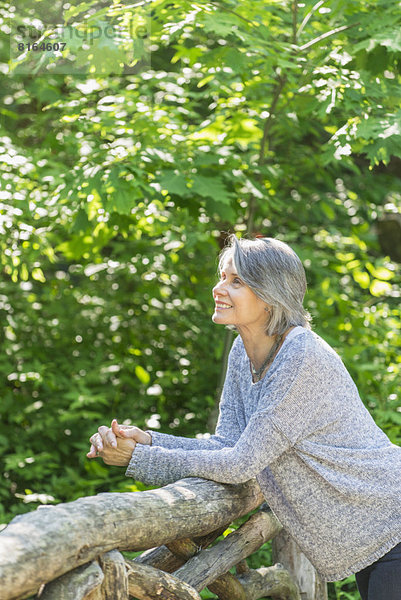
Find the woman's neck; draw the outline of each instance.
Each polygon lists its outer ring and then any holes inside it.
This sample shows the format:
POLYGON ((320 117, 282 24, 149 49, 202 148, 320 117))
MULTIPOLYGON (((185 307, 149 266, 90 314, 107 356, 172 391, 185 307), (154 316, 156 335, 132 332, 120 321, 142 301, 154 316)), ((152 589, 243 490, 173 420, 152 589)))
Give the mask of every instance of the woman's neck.
MULTIPOLYGON (((276 341, 276 336, 267 336, 264 330, 262 330, 256 332, 252 332, 248 330, 242 330, 238 328, 241 337, 247 354, 254 368, 257 370, 262 366, 266 358, 276 341)), ((290 327, 283 335, 280 346, 288 334, 294 327, 290 327)))

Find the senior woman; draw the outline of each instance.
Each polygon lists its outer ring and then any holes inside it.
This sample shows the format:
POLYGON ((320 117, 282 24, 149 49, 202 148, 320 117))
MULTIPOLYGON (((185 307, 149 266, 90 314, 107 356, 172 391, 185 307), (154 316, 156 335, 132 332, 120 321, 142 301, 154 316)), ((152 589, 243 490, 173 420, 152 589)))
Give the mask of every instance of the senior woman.
POLYGON ((215 323, 234 327, 239 333, 231 349, 215 435, 207 439, 191 439, 119 425, 115 419, 110 428, 103 426, 90 439, 92 445, 88 457, 100 455, 107 464, 127 466, 126 474, 147 484, 162 485, 190 476, 207 478, 219 482, 234 484, 256 477, 267 502, 282 524, 325 580, 334 581, 355 573, 362 600, 401 600, 401 448, 393 444, 375 423, 359 397, 356 386, 336 352, 309 327, 310 317, 302 305, 307 283, 301 260, 287 244, 273 238, 237 239, 233 234, 219 259, 220 280, 213 289, 215 308, 212 319, 215 323))

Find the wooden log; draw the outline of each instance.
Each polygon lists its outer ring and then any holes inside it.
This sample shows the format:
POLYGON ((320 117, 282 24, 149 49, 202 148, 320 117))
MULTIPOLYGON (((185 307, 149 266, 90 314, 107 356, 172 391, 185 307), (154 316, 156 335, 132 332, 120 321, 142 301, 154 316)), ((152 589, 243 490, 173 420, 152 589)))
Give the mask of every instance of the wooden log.
POLYGON ((186 562, 186 560, 174 555, 165 545, 148 550, 132 560, 126 559, 128 565, 132 562, 145 565, 159 569, 164 571, 170 573, 176 570, 186 562))
POLYGON ((187 584, 170 574, 146 565, 142 565, 131 561, 128 574, 129 588, 129 594, 140 600, 202 600, 197 591, 187 584))
POLYGON ((223 526, 216 530, 214 530, 207 534, 203 536, 197 537, 192 538, 198 546, 202 548, 206 548, 212 543, 221 535, 222 535, 227 528, 228 525, 230 525, 231 521, 227 521, 223 526))
POLYGON ((250 571, 250 569, 247 563, 246 559, 244 559, 238 563, 235 568, 236 568, 236 574, 238 575, 243 574, 250 571))
POLYGON ((195 543, 196 542, 189 538, 181 538, 167 544, 167 548, 175 555, 185 560, 187 560, 199 552, 201 548, 201 546, 195 543))
POLYGON ((82 566, 58 578, 46 585, 43 592, 40 596, 40 600, 90 600, 101 599, 100 587, 104 578, 104 574, 96 560, 82 566))
POLYGON ((297 584, 301 592, 303 600, 327 600, 327 584, 318 574, 313 566, 290 535, 284 529, 273 539, 273 560, 283 565, 290 573, 293 579, 297 584))
POLYGON ((210 591, 218 596, 219 600, 247 600, 246 592, 244 587, 238 580, 235 576, 228 572, 216 579, 213 583, 208 585, 208 588, 210 591))
POLYGON ((203 550, 174 572, 175 576, 184 581, 199 591, 213 582, 221 575, 227 572, 230 568, 255 551, 264 543, 276 535, 282 527, 272 511, 262 510, 252 515, 249 520, 238 529, 230 534, 211 548, 203 550))
POLYGON ((128 600, 128 578, 127 569, 123 555, 116 550, 112 550, 99 557, 99 562, 104 574, 104 579, 101 588, 102 596, 102 600, 128 600))
POLYGON ((112 549, 126 549, 141 550, 167 543, 181 537, 190 537, 204 535, 254 509, 264 500, 255 480, 239 485, 222 484, 197 478, 188 478, 159 489, 138 493, 105 493, 79 499, 74 502, 50 506, 16 517, 0 534, 0 600, 14 600, 28 593, 36 592, 44 584, 112 549))
POLYGON ((84 600, 103 600, 101 588, 96 588, 86 596, 85 596, 84 600))
POLYGON ((199 551, 199 548, 204 548, 211 544, 218 537, 225 531, 226 527, 229 523, 226 523, 223 527, 204 536, 198 537, 193 540, 186 538, 173 541, 166 546, 165 545, 145 551, 141 556, 134 558, 134 562, 151 566, 170 573, 176 570, 199 551))
POLYGON ((288 571, 280 564, 269 567, 264 567, 257 569, 252 569, 248 572, 239 576, 238 579, 245 591, 246 595, 246 600, 257 600, 266 596, 270 596, 273 598, 289 600, 301 600, 301 596, 298 588, 288 571))
MULTIPOLYGON (((196 542, 188 538, 177 540, 168 544, 168 548, 164 546, 145 553, 133 561, 154 566, 165 571, 166 566, 170 569, 172 565, 176 564, 175 570, 184 564, 190 558, 194 556, 198 553, 200 548, 206 547, 222 534, 226 527, 201 538, 197 538, 196 542)), ((229 573, 227 573, 218 578, 213 584, 209 585, 209 589, 218 596, 220 600, 245 600, 245 593, 240 583, 229 573)))

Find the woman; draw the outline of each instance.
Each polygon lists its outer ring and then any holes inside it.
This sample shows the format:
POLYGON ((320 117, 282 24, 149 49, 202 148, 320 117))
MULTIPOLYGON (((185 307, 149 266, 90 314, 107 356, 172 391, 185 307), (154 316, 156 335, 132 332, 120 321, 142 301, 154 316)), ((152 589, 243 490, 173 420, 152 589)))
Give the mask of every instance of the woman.
POLYGON ((148 484, 166 484, 188 476, 201 477, 225 483, 240 483, 256 477, 269 505, 323 578, 331 582, 355 573, 362 600, 401 600, 401 448, 393 444, 376 425, 361 400, 355 385, 336 352, 309 328, 309 315, 302 306, 307 283, 301 261, 288 245, 275 239, 238 240, 233 234, 219 259, 220 280, 212 291, 215 302, 213 322, 235 327, 239 334, 231 349, 215 435, 208 439, 190 439, 119 425, 114 419, 111 428, 102 427, 90 439, 92 445, 88 457, 100 455, 107 464, 127 465, 127 475, 148 484))

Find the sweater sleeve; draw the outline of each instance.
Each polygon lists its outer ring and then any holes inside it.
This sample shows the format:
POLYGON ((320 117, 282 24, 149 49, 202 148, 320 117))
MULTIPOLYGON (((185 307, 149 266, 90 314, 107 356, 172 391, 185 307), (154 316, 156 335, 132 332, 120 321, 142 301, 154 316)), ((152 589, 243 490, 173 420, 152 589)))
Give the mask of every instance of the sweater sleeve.
POLYGON ((272 461, 279 457, 290 445, 289 441, 275 426, 268 411, 258 411, 251 418, 248 424, 235 446, 222 448, 217 450, 189 450, 164 448, 156 446, 137 445, 132 455, 126 474, 149 485, 164 485, 185 477, 201 477, 219 482, 232 484, 244 482, 256 476, 272 461))
POLYGON ((229 355, 227 371, 219 407, 219 415, 215 433, 207 439, 200 439, 181 437, 149 430, 148 432, 152 438, 152 446, 157 446, 169 449, 196 450, 216 450, 221 448, 234 446, 241 434, 241 432, 236 415, 235 404, 238 399, 238 384, 236 376, 239 367, 238 338, 234 343, 229 355))

